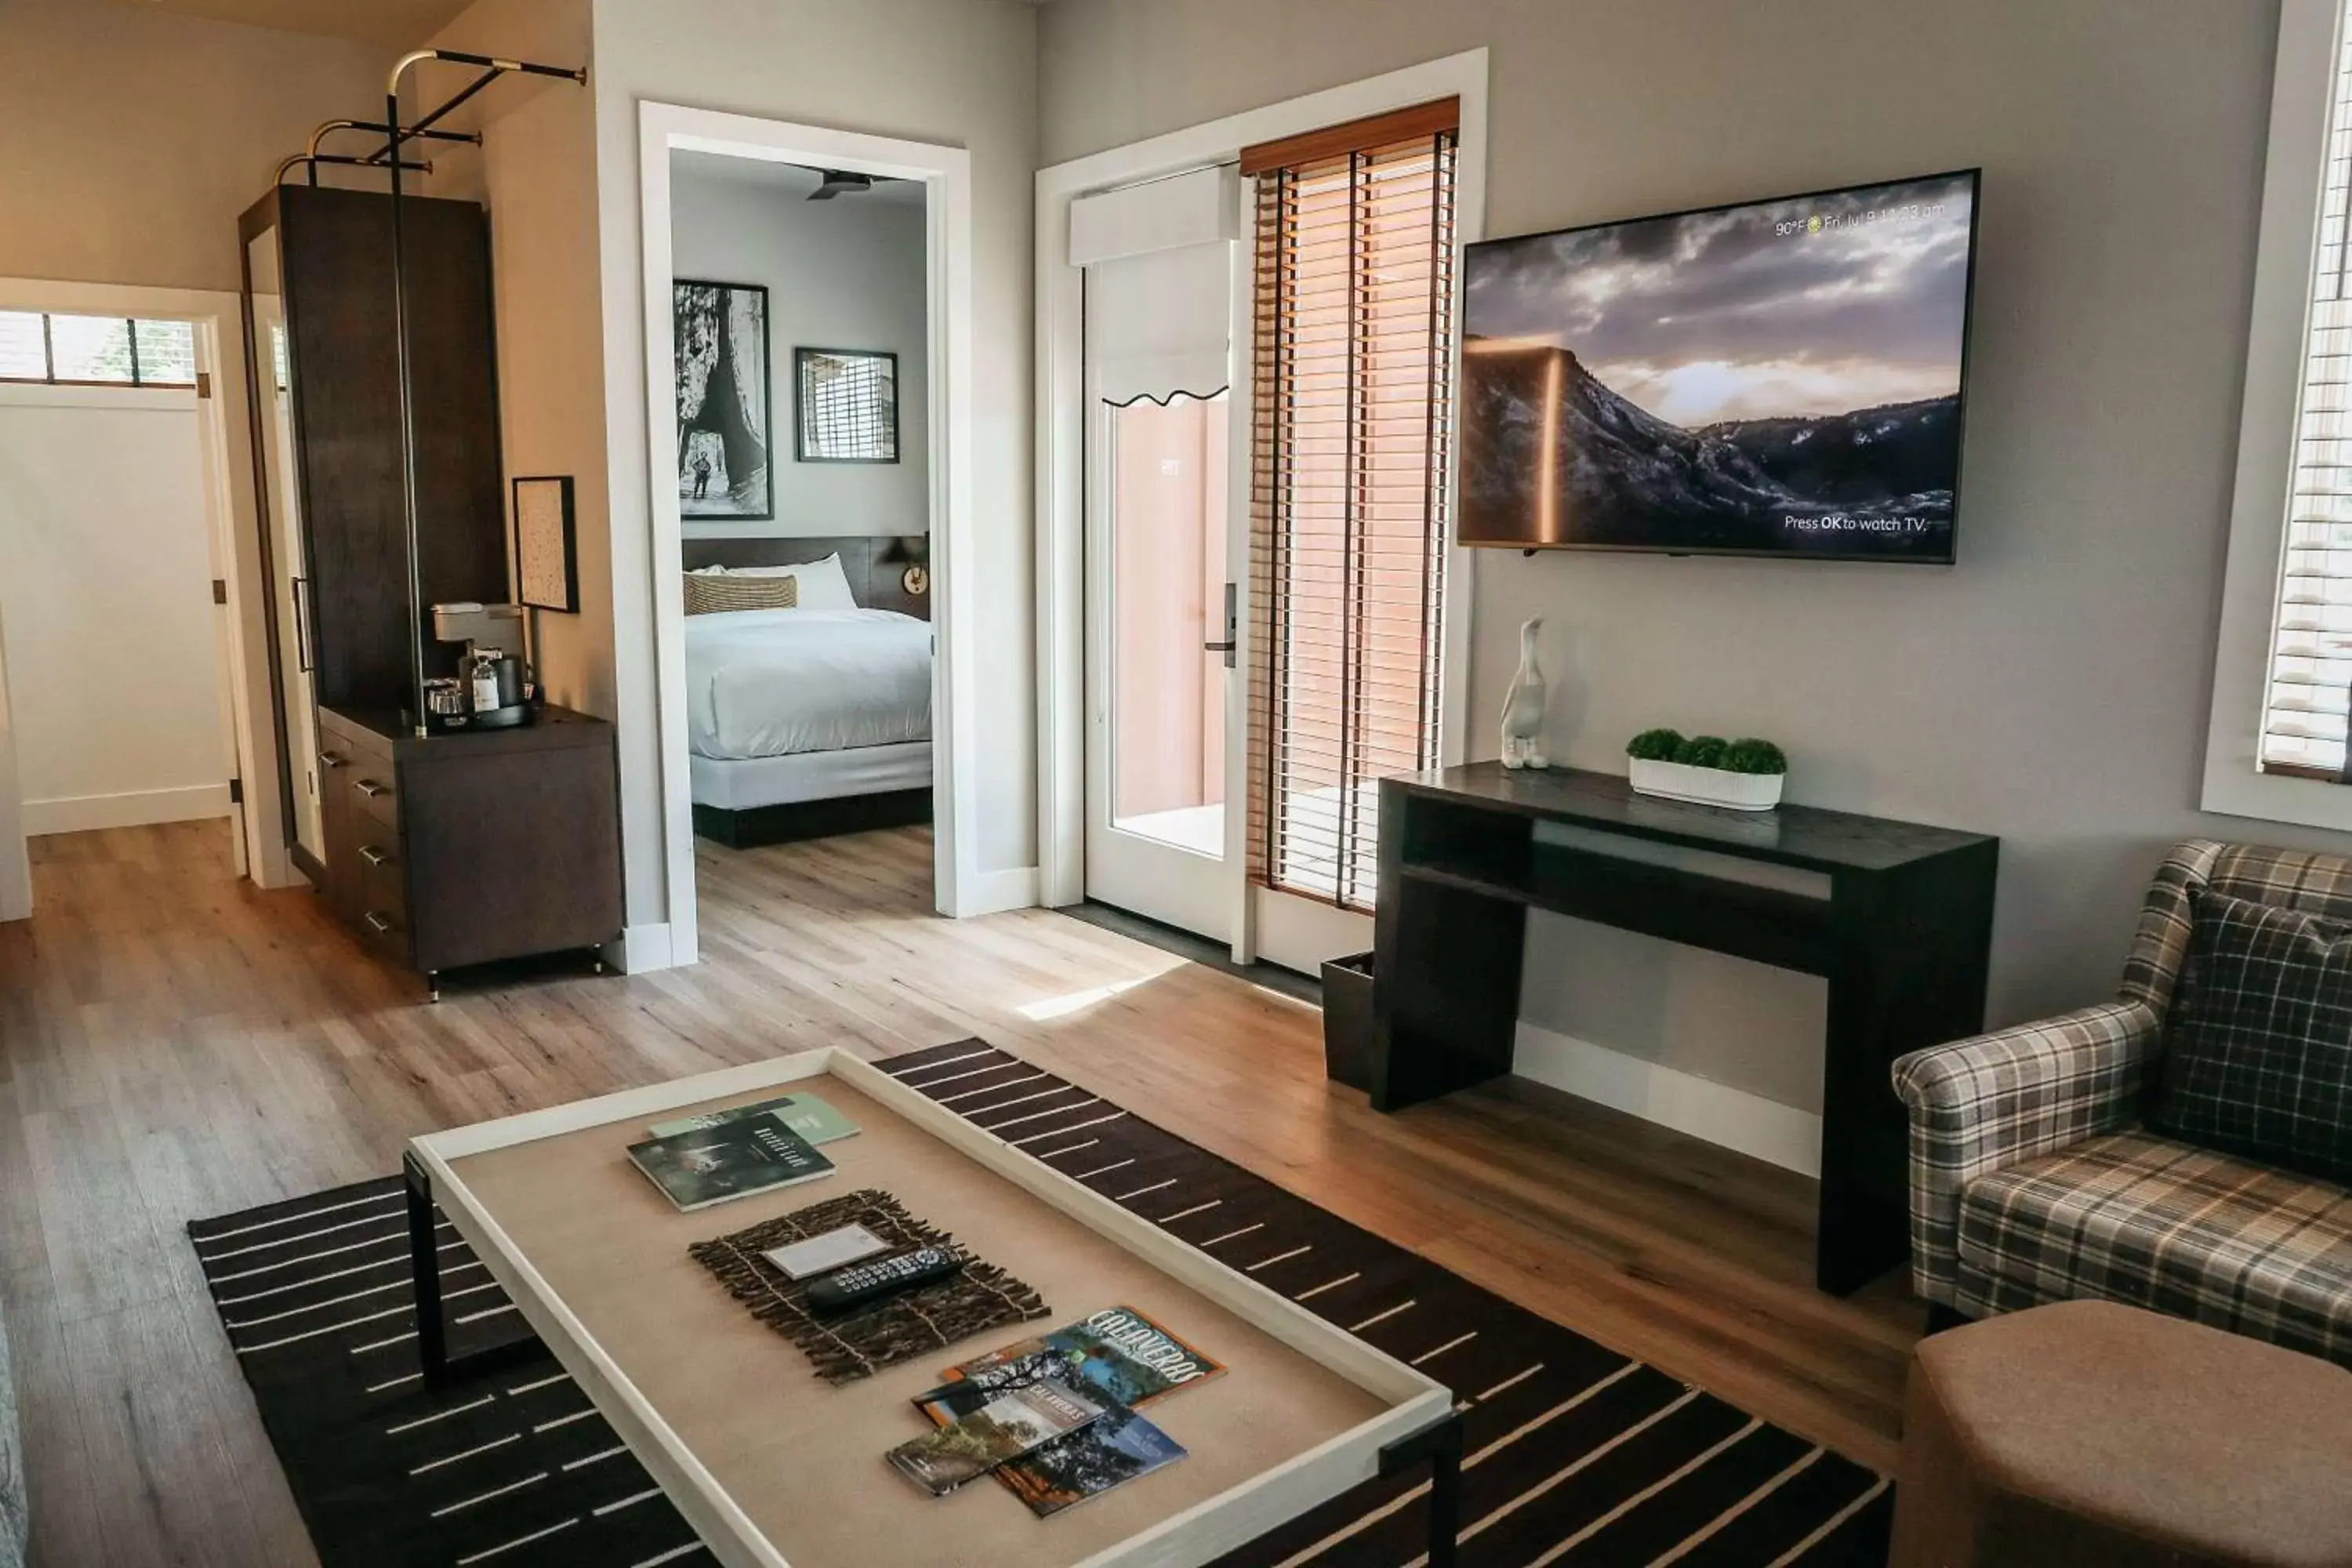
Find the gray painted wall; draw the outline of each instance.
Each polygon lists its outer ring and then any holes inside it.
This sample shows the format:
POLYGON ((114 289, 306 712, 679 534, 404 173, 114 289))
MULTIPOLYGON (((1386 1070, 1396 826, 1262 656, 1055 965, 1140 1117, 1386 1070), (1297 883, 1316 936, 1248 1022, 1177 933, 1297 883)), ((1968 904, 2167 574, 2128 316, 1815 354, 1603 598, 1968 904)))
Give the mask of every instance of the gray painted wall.
POLYGON ((925 210, 921 203, 870 193, 812 204, 800 190, 709 171, 716 158, 673 156, 672 216, 674 266, 683 278, 764 285, 768 289, 774 521, 688 521, 682 527, 687 537, 877 534, 909 535, 928 531, 929 503, 926 288, 925 210), (898 356, 900 461, 895 464, 804 463, 794 460, 793 423, 799 415, 794 352, 800 346, 894 352, 898 356))
MULTIPOLYGON (((1774 736, 1791 754, 1793 800, 1989 831, 2004 838, 1990 1014, 2011 1022, 2111 994, 2145 880, 2168 842, 2196 834, 2325 845, 2331 836, 2200 814, 2198 798, 2276 20, 2273 0, 1060 0, 1041 11, 1042 157, 1047 163, 1481 44, 1493 49, 1487 233, 1498 236, 1980 163, 1986 171, 1958 567, 1940 569, 1496 553, 1478 560, 1470 754, 1487 757, 1522 616, 1545 614, 1554 756, 1618 771, 1623 740, 1646 725, 1774 736)), ((1810 1108, 1816 1104, 1821 997, 1816 983, 1625 936, 1551 921, 1531 934, 1529 1020, 1810 1108)))

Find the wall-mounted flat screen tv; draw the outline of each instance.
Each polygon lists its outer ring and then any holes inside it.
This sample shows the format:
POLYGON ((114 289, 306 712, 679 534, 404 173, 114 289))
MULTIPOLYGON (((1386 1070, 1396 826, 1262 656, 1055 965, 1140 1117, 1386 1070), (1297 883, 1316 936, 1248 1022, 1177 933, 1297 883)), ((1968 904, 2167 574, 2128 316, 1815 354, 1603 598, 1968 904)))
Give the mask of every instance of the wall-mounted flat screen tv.
POLYGON ((1465 250, 1458 534, 1463 544, 1937 563, 1953 561, 1979 172, 1969 171, 1475 244, 1465 250))

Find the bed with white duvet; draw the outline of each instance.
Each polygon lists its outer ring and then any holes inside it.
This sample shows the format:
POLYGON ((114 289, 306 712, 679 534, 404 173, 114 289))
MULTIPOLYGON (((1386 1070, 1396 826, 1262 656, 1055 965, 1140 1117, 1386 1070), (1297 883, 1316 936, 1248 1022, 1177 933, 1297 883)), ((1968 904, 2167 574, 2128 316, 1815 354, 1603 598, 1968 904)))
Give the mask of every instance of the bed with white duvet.
POLYGON ((747 610, 689 616, 685 620, 688 721, 693 801, 699 807, 730 812, 928 788, 931 782, 930 726, 933 630, 928 622, 891 611, 846 607, 747 610))

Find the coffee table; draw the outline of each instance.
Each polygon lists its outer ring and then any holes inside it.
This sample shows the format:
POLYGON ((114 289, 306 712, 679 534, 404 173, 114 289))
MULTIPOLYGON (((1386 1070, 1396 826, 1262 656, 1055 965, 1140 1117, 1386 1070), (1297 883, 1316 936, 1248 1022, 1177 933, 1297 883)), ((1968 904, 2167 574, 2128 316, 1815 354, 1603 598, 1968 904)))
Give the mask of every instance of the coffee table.
POLYGON ((436 1384, 481 1373, 488 1352, 454 1360, 447 1348, 432 1231, 435 1204, 719 1561, 732 1568, 916 1568, 952 1561, 1187 1568, 1203 1563, 1372 1478, 1429 1466, 1430 1563, 1451 1565, 1459 1518, 1460 1419, 1448 1389, 842 1049, 823 1049, 416 1138, 406 1155, 421 1359, 436 1384), (884 1463, 885 1450, 929 1428, 908 1400, 936 1384, 940 1366, 1116 1304, 1136 1308, 1227 1367, 1224 1374, 1152 1404, 1149 1416, 1190 1451, 1183 1460, 1043 1521, 992 1482, 929 1500, 884 1463), (688 1246, 852 1190, 877 1186, 1043 1293, 1051 1313, 840 1386, 826 1385, 791 1341, 753 1319, 688 1252, 688 1246), (772 1097, 794 1087, 819 1092, 862 1130, 824 1147, 839 1169, 834 1176, 682 1215, 625 1158, 647 1122, 772 1097))

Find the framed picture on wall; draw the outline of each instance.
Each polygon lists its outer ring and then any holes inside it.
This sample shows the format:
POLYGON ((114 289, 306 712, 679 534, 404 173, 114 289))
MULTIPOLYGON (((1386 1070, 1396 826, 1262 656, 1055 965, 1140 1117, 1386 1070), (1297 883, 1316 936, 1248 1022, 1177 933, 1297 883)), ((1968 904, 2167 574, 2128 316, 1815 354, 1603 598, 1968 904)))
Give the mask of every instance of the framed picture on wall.
POLYGON ((794 350, 798 395, 796 458, 800 462, 898 463, 898 356, 893 353, 799 347, 794 350))
POLYGON ((674 284, 674 326, 680 514, 685 519, 772 519, 774 514, 771 470, 769 291, 762 286, 681 279, 674 284))
POLYGON ((571 476, 518 477, 512 481, 518 600, 524 605, 569 613, 579 612, 573 482, 571 476))

